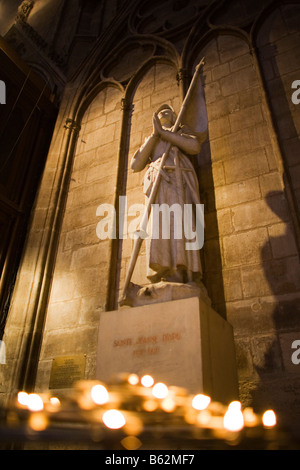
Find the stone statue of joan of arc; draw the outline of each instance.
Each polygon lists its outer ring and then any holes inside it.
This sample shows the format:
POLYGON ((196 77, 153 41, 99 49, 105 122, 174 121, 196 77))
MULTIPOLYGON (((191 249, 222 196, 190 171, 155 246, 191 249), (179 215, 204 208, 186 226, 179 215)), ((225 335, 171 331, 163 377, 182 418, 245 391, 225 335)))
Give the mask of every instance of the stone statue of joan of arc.
MULTIPOLYGON (((149 197, 153 185, 158 173, 162 157, 167 147, 171 144, 167 159, 161 173, 160 184, 155 199, 155 204, 168 204, 169 208, 172 204, 189 205, 200 204, 198 184, 196 173, 188 156, 198 154, 207 134, 193 132, 190 128, 184 125, 179 126, 179 130, 175 133, 173 129, 176 118, 173 108, 169 104, 164 104, 153 114, 153 131, 142 146, 134 155, 131 161, 131 169, 135 172, 141 171, 148 165, 144 179, 144 194, 149 197)), ((185 283, 190 282, 200 282, 202 278, 202 271, 199 250, 186 250, 185 240, 184 236, 178 239, 174 234, 174 217, 172 221, 172 211, 170 225, 170 235, 169 239, 161 237, 153 238, 149 236, 146 240, 147 266, 147 277, 153 284, 162 281, 185 283)), ((191 223, 195 232, 195 213, 191 223)), ((151 212, 148 227, 151 231, 151 212)))

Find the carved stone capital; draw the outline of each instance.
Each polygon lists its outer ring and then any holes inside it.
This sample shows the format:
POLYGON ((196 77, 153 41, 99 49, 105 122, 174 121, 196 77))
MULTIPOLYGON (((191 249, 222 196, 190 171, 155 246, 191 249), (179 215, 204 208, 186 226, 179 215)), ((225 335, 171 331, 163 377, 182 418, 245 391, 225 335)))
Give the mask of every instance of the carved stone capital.
POLYGON ((189 78, 189 74, 187 69, 185 68, 180 68, 178 72, 176 77, 178 82, 184 82, 189 78))
POLYGON ((124 111, 131 111, 133 109, 133 105, 132 104, 128 99, 124 98, 122 98, 121 103, 121 110, 124 111))

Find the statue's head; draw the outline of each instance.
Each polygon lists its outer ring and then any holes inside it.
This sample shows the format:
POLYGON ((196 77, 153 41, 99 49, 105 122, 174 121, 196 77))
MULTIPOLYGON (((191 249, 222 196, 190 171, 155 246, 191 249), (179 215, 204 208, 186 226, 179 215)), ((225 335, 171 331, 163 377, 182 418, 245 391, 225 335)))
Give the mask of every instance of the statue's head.
POLYGON ((175 124, 176 116, 174 109, 169 105, 168 104, 164 104, 160 106, 156 112, 160 121, 162 125, 166 127, 170 127, 174 125, 175 124))

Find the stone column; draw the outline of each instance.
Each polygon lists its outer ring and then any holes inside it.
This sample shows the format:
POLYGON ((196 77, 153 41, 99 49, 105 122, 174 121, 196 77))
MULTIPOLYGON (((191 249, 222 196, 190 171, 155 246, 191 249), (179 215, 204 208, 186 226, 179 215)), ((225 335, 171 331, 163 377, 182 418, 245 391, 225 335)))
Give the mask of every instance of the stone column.
POLYGON ((6 327, 4 338, 7 355, 7 364, 1 368, 0 385, 0 391, 6 399, 9 395, 21 389, 30 391, 34 388, 48 300, 60 231, 67 194, 74 152, 80 127, 73 119, 67 118, 64 125, 58 124, 57 130, 54 134, 34 212, 29 233, 20 267, 6 327))

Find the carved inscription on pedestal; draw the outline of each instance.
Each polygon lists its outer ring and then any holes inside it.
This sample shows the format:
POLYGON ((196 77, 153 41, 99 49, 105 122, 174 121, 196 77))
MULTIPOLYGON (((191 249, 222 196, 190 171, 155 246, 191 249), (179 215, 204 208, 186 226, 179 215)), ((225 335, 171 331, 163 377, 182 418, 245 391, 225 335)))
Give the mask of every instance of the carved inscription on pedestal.
POLYGON ((148 356, 157 354, 161 351, 161 347, 167 343, 171 343, 179 341, 182 339, 181 332, 177 331, 170 332, 166 332, 158 335, 140 336, 136 337, 118 338, 113 341, 113 348, 131 348, 132 357, 148 356))

